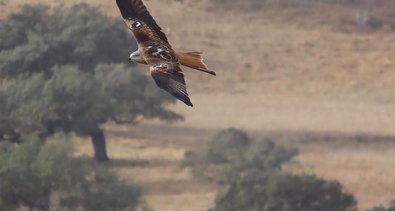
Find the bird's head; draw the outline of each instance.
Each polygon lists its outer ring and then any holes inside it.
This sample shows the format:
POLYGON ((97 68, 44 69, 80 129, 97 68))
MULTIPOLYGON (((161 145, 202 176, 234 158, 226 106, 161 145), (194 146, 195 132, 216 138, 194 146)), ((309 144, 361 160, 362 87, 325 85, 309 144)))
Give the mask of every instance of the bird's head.
POLYGON ((131 53, 129 57, 129 60, 134 62, 138 62, 142 60, 142 57, 140 52, 138 51, 134 51, 136 52, 131 53))

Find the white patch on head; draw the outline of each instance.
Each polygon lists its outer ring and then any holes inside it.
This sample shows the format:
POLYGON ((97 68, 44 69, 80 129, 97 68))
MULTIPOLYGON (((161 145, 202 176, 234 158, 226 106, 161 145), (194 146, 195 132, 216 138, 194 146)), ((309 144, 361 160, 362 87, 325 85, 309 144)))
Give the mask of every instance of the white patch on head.
POLYGON ((130 54, 129 58, 132 60, 138 58, 140 58, 141 54, 142 53, 138 50, 130 54))

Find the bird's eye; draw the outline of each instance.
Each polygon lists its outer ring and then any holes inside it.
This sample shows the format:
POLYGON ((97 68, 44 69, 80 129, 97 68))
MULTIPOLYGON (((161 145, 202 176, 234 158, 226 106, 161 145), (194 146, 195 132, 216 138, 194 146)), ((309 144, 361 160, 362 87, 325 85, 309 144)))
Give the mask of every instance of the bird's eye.
POLYGON ((142 25, 140 21, 135 21, 131 26, 131 28, 137 28, 141 26, 142 25))

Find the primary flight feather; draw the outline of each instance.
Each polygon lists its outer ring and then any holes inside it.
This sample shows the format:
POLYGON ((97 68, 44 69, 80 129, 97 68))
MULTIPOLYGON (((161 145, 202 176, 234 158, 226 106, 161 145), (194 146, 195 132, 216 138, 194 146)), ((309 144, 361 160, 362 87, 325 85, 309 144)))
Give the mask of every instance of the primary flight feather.
POLYGON ((214 75, 216 75, 216 73, 208 69, 204 63, 200 52, 176 53, 170 45, 166 36, 150 14, 141 0, 116 0, 119 9, 124 20, 135 39, 139 49, 130 55, 130 60, 143 64, 148 65, 151 74, 158 87, 166 91, 189 106, 193 106, 186 89, 186 85, 183 72, 179 66, 182 65, 204 72, 214 75))

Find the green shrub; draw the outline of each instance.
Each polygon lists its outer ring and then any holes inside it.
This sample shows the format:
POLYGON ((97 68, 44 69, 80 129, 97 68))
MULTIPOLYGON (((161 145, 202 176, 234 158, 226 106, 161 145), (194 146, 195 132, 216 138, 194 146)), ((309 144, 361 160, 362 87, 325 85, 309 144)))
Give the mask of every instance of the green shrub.
POLYGON ((186 152, 183 162, 184 166, 192 166, 193 171, 196 176, 216 181, 221 183, 230 181, 250 172, 257 171, 273 171, 280 170, 282 165, 283 164, 291 160, 298 152, 294 149, 287 149, 282 147, 276 146, 274 142, 268 139, 259 141, 256 141, 249 137, 245 131, 231 128, 218 132, 214 137, 209 140, 207 147, 193 151, 186 152))
POLYGON ((89 180, 90 183, 83 185, 78 189, 67 197, 63 197, 60 202, 62 207, 66 207, 70 209, 77 209, 82 207, 84 211, 95 211, 102 210, 108 211, 135 210, 138 205, 141 194, 140 188, 134 186, 128 185, 122 182, 113 174, 109 172, 102 169, 94 172, 93 179, 89 180))
POLYGON ((275 173, 255 172, 231 183, 227 191, 217 196, 215 207, 212 211, 303 211, 355 211, 356 201, 352 195, 344 192, 341 185, 335 181, 328 181, 309 175, 294 175, 282 173, 275 173))
POLYGON ((392 201, 387 208, 383 206, 377 206, 370 209, 365 210, 367 211, 395 211, 395 206, 394 201, 392 201))
POLYGON ((390 209, 392 208, 386 209, 385 207, 381 206, 377 206, 370 209, 365 210, 368 211, 394 211, 395 209, 390 209))
POLYGON ((95 170, 89 167, 83 159, 79 158, 70 157, 72 150, 69 144, 63 141, 50 142, 45 144, 41 139, 33 136, 23 136, 24 143, 20 144, 13 144, 9 142, 0 142, 0 210, 15 210, 21 207, 27 207, 32 210, 57 210, 59 203, 63 207, 69 210, 82 210, 90 211, 107 210, 112 211, 131 210, 135 210, 139 202, 141 195, 141 191, 138 187, 121 182, 114 174, 104 170, 95 170))

